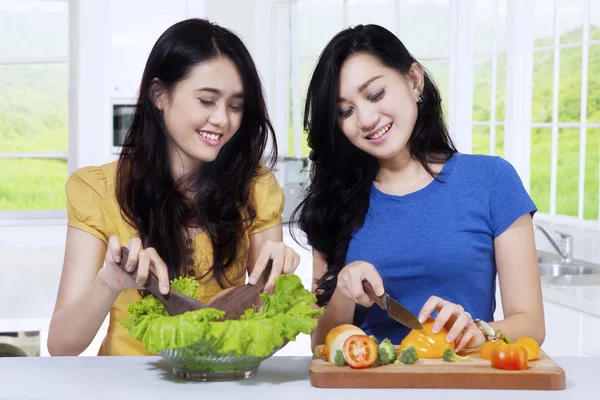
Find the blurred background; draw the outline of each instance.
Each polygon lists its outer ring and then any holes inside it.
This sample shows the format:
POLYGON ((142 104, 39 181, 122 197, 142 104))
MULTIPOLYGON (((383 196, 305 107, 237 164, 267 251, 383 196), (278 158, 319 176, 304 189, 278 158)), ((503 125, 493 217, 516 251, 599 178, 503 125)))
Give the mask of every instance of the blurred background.
MULTIPOLYGON (((306 86, 321 49, 333 35, 348 25, 375 23, 392 30, 433 76, 441 90, 448 127, 461 152, 499 155, 512 162, 540 211, 534 219, 546 311, 547 338, 543 348, 551 355, 600 355, 600 346, 592 340, 600 325, 600 222, 599 215, 600 141, 600 0, 0 0, 0 297, 0 355, 3 343, 32 356, 46 356, 45 339, 62 267, 66 224, 64 185, 69 174, 79 167, 102 164, 116 159, 129 122, 146 58, 159 35, 174 22, 193 17, 205 17, 238 33, 250 49, 261 74, 271 117, 276 128, 280 158, 275 173, 286 194, 284 218, 287 222, 305 183, 308 151, 302 124, 306 86), (566 345, 559 335, 568 331, 571 339, 566 345)), ((298 246, 287 233, 285 240, 303 256, 298 273, 309 288, 312 264, 310 249, 298 246)), ((280 354, 309 354, 306 336, 282 350, 280 354)), ((104 331, 83 355, 95 355, 104 331)), ((503 318, 499 292, 497 318, 503 318)))

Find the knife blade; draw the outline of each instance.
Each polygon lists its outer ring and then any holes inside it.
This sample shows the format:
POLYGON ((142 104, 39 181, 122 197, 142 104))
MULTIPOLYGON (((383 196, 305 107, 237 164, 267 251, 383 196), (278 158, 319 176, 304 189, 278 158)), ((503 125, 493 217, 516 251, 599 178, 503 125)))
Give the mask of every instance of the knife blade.
POLYGON ((377 296, 369 282, 364 281, 363 286, 366 294, 383 310, 387 311, 388 316, 400 323, 412 329, 422 329, 422 325, 416 317, 407 309, 394 299, 386 292, 381 296, 377 296))

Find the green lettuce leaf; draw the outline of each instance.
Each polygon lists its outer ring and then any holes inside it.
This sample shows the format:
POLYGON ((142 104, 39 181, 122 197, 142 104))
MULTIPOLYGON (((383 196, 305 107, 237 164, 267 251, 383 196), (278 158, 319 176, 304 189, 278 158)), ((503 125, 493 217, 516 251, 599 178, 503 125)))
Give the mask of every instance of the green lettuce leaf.
MULTIPOLYGON (((287 341, 293 341, 299 333, 309 334, 317 325, 317 317, 321 315, 323 310, 314 306, 317 296, 304 288, 299 277, 295 275, 280 275, 276 281, 273 295, 262 294, 263 310, 255 313, 251 308, 238 320, 218 321, 226 314, 218 309, 206 308, 170 317, 159 300, 150 295, 128 307, 129 317, 120 321, 129 331, 129 336, 142 342, 148 351, 155 353, 168 349, 186 347, 200 341, 209 344, 201 348, 210 348, 220 354, 229 354, 262 357, 270 355, 276 348, 280 347, 287 341)), ((197 298, 199 289, 198 281, 186 278, 179 278, 173 281, 173 289, 183 294, 197 298)))
POLYGON ((196 280, 183 278, 181 277, 171 281, 171 289, 179 293, 192 298, 197 299, 199 295, 200 291, 199 286, 199 282, 196 280))

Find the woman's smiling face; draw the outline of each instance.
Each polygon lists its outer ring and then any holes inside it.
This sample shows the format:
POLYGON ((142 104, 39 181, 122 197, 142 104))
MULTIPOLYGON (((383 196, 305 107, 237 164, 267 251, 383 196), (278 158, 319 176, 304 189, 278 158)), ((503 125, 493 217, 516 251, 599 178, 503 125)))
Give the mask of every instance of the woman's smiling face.
POLYGON ((358 148, 380 160, 390 159, 407 150, 406 146, 412 134, 418 115, 418 94, 422 91, 423 72, 419 64, 413 64, 409 76, 403 75, 396 70, 384 65, 373 55, 362 53, 356 53, 348 58, 342 65, 340 72, 337 108, 337 119, 339 127, 348 139, 358 148))

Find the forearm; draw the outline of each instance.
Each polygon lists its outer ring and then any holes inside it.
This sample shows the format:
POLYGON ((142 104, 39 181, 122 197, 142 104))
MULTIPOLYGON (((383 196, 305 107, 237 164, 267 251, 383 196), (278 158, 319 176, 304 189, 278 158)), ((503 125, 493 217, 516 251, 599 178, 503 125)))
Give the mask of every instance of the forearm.
POLYGON ((313 349, 320 344, 324 344, 328 332, 335 327, 342 324, 352 324, 354 319, 355 303, 342 294, 336 289, 319 320, 317 327, 311 334, 311 348, 313 349))
POLYGON ((50 325, 48 339, 48 350, 51 355, 78 355, 86 349, 94 338, 119 294, 104 283, 103 275, 104 270, 100 270, 92 285, 85 295, 75 302, 56 311, 50 325))
POLYGON ((545 336, 545 326, 543 312, 539 315, 533 312, 522 312, 511 315, 503 320, 501 320, 489 323, 495 331, 501 330, 510 340, 515 340, 521 337, 530 337, 537 341, 540 345, 544 342, 545 336))

